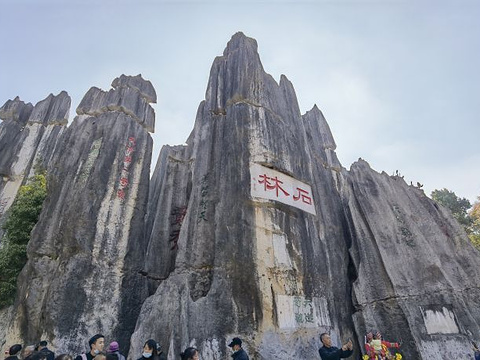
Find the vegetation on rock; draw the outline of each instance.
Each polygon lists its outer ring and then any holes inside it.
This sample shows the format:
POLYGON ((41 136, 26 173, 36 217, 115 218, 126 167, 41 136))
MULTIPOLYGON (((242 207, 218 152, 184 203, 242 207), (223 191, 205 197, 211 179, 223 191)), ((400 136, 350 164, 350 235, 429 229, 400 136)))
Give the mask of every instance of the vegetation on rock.
POLYGON ((444 188, 444 189, 432 191, 431 196, 433 200, 449 209, 454 217, 464 228, 474 246, 480 250, 480 196, 478 197, 478 201, 474 203, 473 207, 468 199, 458 197, 454 192, 444 188))
POLYGON ((13 304, 16 291, 16 281, 20 272, 27 261, 27 245, 30 238, 30 233, 37 222, 42 208, 43 202, 47 194, 46 183, 46 177, 44 173, 40 173, 28 179, 27 184, 20 187, 14 202, 8 211, 6 220, 2 228, 6 231, 1 241, 0 254, 0 308, 13 304))

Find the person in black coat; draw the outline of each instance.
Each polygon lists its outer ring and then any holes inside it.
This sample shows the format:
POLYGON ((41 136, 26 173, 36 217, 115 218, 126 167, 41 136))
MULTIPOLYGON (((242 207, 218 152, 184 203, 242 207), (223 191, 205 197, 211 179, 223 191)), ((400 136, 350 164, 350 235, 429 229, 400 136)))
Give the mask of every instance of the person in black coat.
POLYGON ((7 360, 19 360, 18 354, 19 356, 21 349, 22 351, 22 345, 20 344, 14 344, 16 345, 11 346, 9 350, 9 356, 4 359, 7 360))
POLYGON ((55 355, 54 352, 53 352, 47 348, 47 341, 43 340, 44 341, 40 341, 38 347, 38 351, 45 353, 46 357, 47 360, 53 360, 55 359, 55 355))
POLYGON ((350 357, 353 353, 353 345, 351 339, 339 349, 339 348, 332 346, 332 342, 329 334, 323 332, 320 336, 321 341, 323 345, 319 350, 319 353, 322 360, 338 360, 342 358, 346 358, 350 357))
POLYGON ((249 358, 247 354, 243 348, 242 347, 242 341, 239 337, 234 337, 228 346, 233 350, 232 358, 235 360, 249 360, 249 358))

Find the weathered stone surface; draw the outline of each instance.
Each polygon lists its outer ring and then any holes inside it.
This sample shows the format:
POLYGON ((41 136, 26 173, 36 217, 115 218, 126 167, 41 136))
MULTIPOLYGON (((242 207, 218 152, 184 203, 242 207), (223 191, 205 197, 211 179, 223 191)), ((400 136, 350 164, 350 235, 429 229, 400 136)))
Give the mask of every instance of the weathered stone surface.
POLYGON ((156 91, 150 81, 147 81, 142 78, 140 74, 136 76, 127 76, 122 74, 121 76, 113 80, 111 86, 116 89, 121 87, 125 87, 135 89, 143 96, 148 103, 156 103, 157 99, 156 91))
POLYGON ((145 274, 149 279, 150 294, 154 293, 160 281, 168 277, 169 273, 174 270, 175 258, 178 247, 178 241, 187 209, 187 203, 191 190, 191 170, 192 160, 187 158, 185 146, 163 146, 150 185, 149 203, 146 224, 146 234, 148 245, 145 261, 145 274))
POLYGON ((404 339, 403 351, 406 359, 427 359, 439 357, 446 359, 470 359, 472 355, 469 338, 480 332, 480 293, 479 288, 480 268, 480 258, 459 225, 446 210, 424 195, 422 190, 407 185, 401 177, 375 173, 364 160, 352 164, 350 172, 344 173, 347 180, 342 190, 348 211, 353 241, 350 249, 357 277, 353 284, 353 296, 356 310, 353 315, 357 332, 359 336, 367 329, 376 328, 383 332, 391 339, 404 339))
POLYGON ((77 116, 64 134, 49 167, 49 193, 38 223, 33 232, 28 248, 28 262, 20 275, 15 318, 10 327, 7 339, 9 343, 19 339, 26 343, 48 338, 58 353, 68 352, 74 354, 85 350, 85 340, 97 332, 103 333, 109 339, 116 338, 125 352, 140 306, 147 294, 146 281, 141 273, 146 246, 144 239, 144 220, 147 202, 152 141, 151 137, 143 127, 122 111, 107 111, 95 116, 77 116))
MULTIPOLYGON (((70 98, 65 91, 56 96, 50 95, 45 99, 37 103, 34 108, 31 104, 25 104, 17 98, 13 101, 9 100, 0 110, 0 115, 4 120, 0 126, 0 226, 5 220, 6 211, 10 208, 21 185, 25 184, 28 178, 33 175, 35 167, 47 168, 53 154, 59 138, 64 130, 70 106, 70 98)), ((0 227, 0 239, 3 233, 0 227)))
MULTIPOLYGON (((351 303, 344 295, 349 293, 347 240, 342 229, 343 208, 331 169, 325 166, 324 142, 309 142, 305 124, 312 120, 302 121, 293 87, 283 75, 278 85, 263 69, 256 51, 256 42, 240 33, 233 36, 222 57, 216 58, 213 64, 205 101, 200 104, 194 129, 188 140, 186 149, 179 149, 173 159, 167 154, 173 151, 165 148, 152 181, 158 182, 160 189, 151 194, 161 194, 155 221, 150 221, 147 231, 151 233, 149 249, 157 248, 156 252, 169 266, 156 264, 149 253, 147 262, 168 276, 143 305, 131 343, 132 348, 139 348, 144 340, 151 336, 158 338, 173 360, 186 345, 193 344, 200 348, 203 358, 225 358, 228 353, 226 342, 235 335, 242 337, 253 358, 264 359, 316 358, 319 345, 318 331, 331 330, 334 338, 343 339, 352 336, 351 303), (252 198, 250 190, 252 164, 261 164, 311 185, 317 216, 278 202, 252 198), (181 208, 186 204, 186 211, 177 233, 171 228, 173 204, 181 208), (176 236, 177 248, 172 249, 169 239, 176 236), (323 154, 314 158, 314 151, 323 154)), ((321 138, 319 133, 310 136, 321 138)))
POLYGON ((257 50, 256 40, 247 37, 240 33, 236 33, 229 42, 222 57, 217 57, 213 63, 206 93, 206 108, 214 114, 222 115, 228 106, 240 103, 245 103, 255 107, 261 107, 276 114, 280 114, 287 119, 298 119, 300 113, 293 86, 283 74, 278 85, 272 76, 264 72, 257 50))
POLYGON ((9 326, 13 316, 14 308, 13 306, 9 306, 2 309, 0 309, 0 344, 2 347, 2 349, 7 349, 5 342, 8 326, 9 326))
POLYGON ((131 117, 149 132, 154 132, 155 118, 154 110, 149 104, 152 100, 153 94, 156 102, 156 96, 151 83, 144 80, 139 77, 130 77, 123 75, 121 77, 114 80, 112 84, 115 87, 107 92, 95 87, 91 88, 84 97, 77 108, 77 115, 83 115, 98 116, 103 113, 110 111, 120 111, 131 117), (151 96, 145 96, 146 91, 151 96))
POLYGON ((20 100, 18 96, 13 100, 8 100, 0 109, 0 119, 6 122, 13 121, 19 122, 20 124, 25 125, 33 109, 33 105, 30 103, 25 104, 24 102, 20 100))
POLYGON ((29 122, 35 122, 40 123, 45 125, 50 124, 66 125, 68 121, 69 112, 71 104, 71 99, 69 95, 63 90, 59 95, 55 96, 51 94, 45 99, 36 104, 29 118, 29 122))
MULTIPOLYGON (((339 178, 338 173, 342 168, 342 167, 335 153, 336 145, 328 125, 322 113, 315 104, 314 107, 304 115, 302 117, 304 121, 305 125, 308 142, 313 149, 312 152, 314 157, 319 158, 324 167, 337 171, 334 174, 334 178, 337 183, 339 178)), ((337 184, 337 188, 338 188, 339 184, 337 184)))

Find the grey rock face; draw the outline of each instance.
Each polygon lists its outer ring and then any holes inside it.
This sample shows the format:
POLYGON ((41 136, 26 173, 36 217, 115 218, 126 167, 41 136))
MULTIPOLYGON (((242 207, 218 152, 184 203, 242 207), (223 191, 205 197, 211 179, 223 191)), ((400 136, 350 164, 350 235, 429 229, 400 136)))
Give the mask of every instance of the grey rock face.
POLYGON ((8 100, 0 109, 0 119, 6 122, 13 121, 19 122, 20 124, 25 125, 33 109, 33 105, 30 103, 25 104, 24 102, 20 100, 18 96, 13 100, 8 100))
POLYGON ((378 329, 393 340, 403 339, 404 343, 402 347, 405 359, 428 359, 436 357, 447 359, 471 359, 472 353, 469 338, 478 334, 480 322, 479 299, 480 258, 459 225, 447 211, 425 196, 422 190, 407 185, 400 177, 377 173, 369 168, 367 163, 362 160, 352 165, 350 172, 346 173, 347 183, 342 189, 350 217, 350 228, 353 234, 353 245, 350 250, 357 277, 353 284, 353 296, 356 310, 353 315, 357 332, 360 336, 367 329, 378 329))
POLYGON ((113 80, 111 86, 116 89, 122 87, 131 88, 137 90, 141 96, 145 98, 148 103, 156 103, 157 97, 155 90, 151 82, 143 79, 140 74, 136 76, 127 76, 122 74, 121 76, 113 80))
MULTIPOLYGON (((240 33, 233 36, 222 57, 216 58, 212 67, 205 101, 200 104, 194 129, 185 148, 167 148, 162 151, 152 182, 154 200, 150 207, 147 230, 150 235, 147 259, 148 273, 157 273, 166 278, 143 305, 131 343, 131 349, 140 349, 146 339, 153 336, 167 349, 171 359, 176 358, 181 350, 191 344, 199 347, 203 358, 222 359, 228 355, 227 342, 234 336, 243 337, 247 351, 255 358, 266 359, 315 358, 319 347, 318 332, 330 330, 337 340, 352 336, 351 303, 344 295, 349 293, 347 240, 342 229, 343 210, 340 195, 336 190, 335 173, 328 165, 324 148, 332 148, 332 141, 323 142, 319 124, 313 127, 315 113, 302 120, 292 84, 283 75, 278 85, 263 69, 256 51, 256 42, 240 33), (251 196, 252 166, 277 171, 287 179, 293 178, 312 187, 309 197, 313 198, 316 215, 276 201, 266 200, 251 196), (312 143, 310 136, 318 140, 312 143)), ((297 194, 290 193, 290 201, 297 194)))
MULTIPOLYGON (((33 173, 36 166, 46 169, 54 152, 58 139, 64 130, 70 106, 70 98, 65 91, 56 96, 50 95, 45 99, 39 102, 33 107, 30 103, 26 104, 18 98, 7 101, 0 111, 0 117, 4 120, 0 126, 0 226, 5 220, 5 214, 12 204, 19 189, 33 173)), ((0 228, 0 239, 3 233, 0 228)))
POLYGON ((192 161, 188 159, 186 154, 187 146, 164 146, 161 151, 158 162, 152 177, 150 188, 148 212, 146 222, 146 234, 148 245, 145 261, 145 273, 149 279, 150 287, 150 293, 154 293, 160 281, 167 278, 170 273, 174 268, 181 228, 186 215, 188 200, 192 188, 191 177, 191 169, 192 161))
POLYGON ((154 123, 155 117, 153 108, 148 104, 156 101, 156 94, 151 83, 140 78, 140 76, 133 77, 122 75, 121 77, 114 80, 112 84, 114 88, 107 92, 95 87, 91 88, 84 97, 77 108, 77 115, 83 115, 98 116, 103 113, 110 111, 120 111, 131 117, 149 132, 154 132, 154 123))
MULTIPOLYGON (((8 340, 21 339, 27 343, 40 339, 49 339, 58 353, 67 352, 74 354, 86 350, 85 341, 95 333, 101 332, 109 339, 116 339, 122 346, 127 346, 140 306, 147 294, 146 281, 140 272, 143 268, 143 259, 146 248, 144 240, 144 220, 147 202, 152 141, 147 131, 132 117, 121 111, 114 110, 101 112, 98 116, 81 115, 76 117, 63 136, 49 167, 49 193, 38 223, 33 232, 28 248, 28 261, 19 278, 19 289, 16 302, 17 311, 8 333, 8 340)), ((128 89, 118 94, 130 94, 136 90, 128 89)), ((119 102, 128 103, 133 99, 124 99, 120 97, 119 102)), ((141 98, 137 92, 133 98, 141 98)))
POLYGON ((71 103, 71 99, 65 91, 63 91, 58 95, 54 97, 52 93, 44 100, 37 103, 33 110, 31 116, 30 114, 29 122, 35 122, 40 123, 45 125, 49 124, 53 124, 66 125, 68 122, 68 117, 71 103))

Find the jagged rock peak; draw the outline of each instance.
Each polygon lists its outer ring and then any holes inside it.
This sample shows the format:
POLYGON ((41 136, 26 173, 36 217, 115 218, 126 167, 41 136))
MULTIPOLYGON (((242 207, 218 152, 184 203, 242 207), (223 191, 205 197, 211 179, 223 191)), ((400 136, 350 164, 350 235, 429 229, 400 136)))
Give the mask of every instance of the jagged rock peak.
POLYGON ((336 150, 336 144, 335 142, 329 126, 322 113, 315 103, 311 110, 306 112, 303 116, 304 121, 307 122, 312 129, 316 129, 315 133, 320 134, 321 138, 322 148, 327 149, 336 150))
POLYGON ((256 53, 258 49, 257 40, 248 37, 241 32, 237 32, 232 36, 230 41, 228 42, 223 54, 225 56, 234 51, 241 49, 248 49, 256 53))
POLYGON ((123 74, 115 79, 114 79, 111 85, 115 90, 121 87, 128 87, 136 90, 150 103, 157 103, 157 97, 156 92, 151 82, 142 78, 141 74, 134 76, 128 76, 123 74))
POLYGON ((142 79, 140 74, 134 77, 122 75, 111 82, 114 88, 107 92, 93 86, 85 95, 76 110, 78 115, 86 115, 98 117, 102 114, 109 112, 123 112, 131 117, 149 132, 154 132, 155 118, 155 114, 153 109, 149 103, 156 99, 156 94, 151 83, 142 79))
POLYGON ((368 162, 365 160, 361 158, 358 158, 358 160, 351 164, 350 169, 351 171, 355 169, 362 170, 360 169, 367 170, 371 170, 371 168, 368 162))
POLYGON ((225 49, 222 56, 218 56, 212 65, 205 97, 207 109, 215 115, 225 115, 229 106, 234 106, 238 104, 245 104, 257 107, 263 107, 282 117, 286 121, 291 121, 300 117, 300 113, 296 96, 292 85, 285 76, 282 76, 279 83, 270 75, 265 72, 258 53, 256 40, 248 37, 239 32, 232 36, 225 49))
POLYGON ((16 121, 25 124, 30 116, 34 107, 31 103, 26 103, 17 96, 14 100, 7 100, 5 104, 0 108, 0 119, 6 121, 16 121))
POLYGON ((68 119, 71 103, 71 99, 66 91, 62 91, 57 95, 49 94, 45 99, 38 102, 35 106, 28 120, 31 123, 40 123, 45 125, 52 124, 65 125, 68 123, 68 119))

